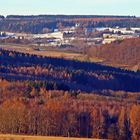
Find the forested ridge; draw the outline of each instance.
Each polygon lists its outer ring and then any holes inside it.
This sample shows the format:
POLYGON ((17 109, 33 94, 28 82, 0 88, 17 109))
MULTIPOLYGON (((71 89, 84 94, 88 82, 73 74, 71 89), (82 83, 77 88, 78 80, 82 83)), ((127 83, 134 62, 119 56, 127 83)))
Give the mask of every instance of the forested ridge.
POLYGON ((140 140, 140 84, 140 72, 134 72, 111 67, 87 62, 83 62, 71 60, 66 60, 62 58, 55 58, 39 56, 16 52, 3 50, 1 48, 0 53, 0 133, 20 134, 33 135, 55 136, 78 137, 87 137, 107 139, 118 140, 140 140))
POLYGON ((48 15, 30 16, 11 15, 10 15, 5 18, 6 17, 1 16, 0 25, 0 30, 3 31, 16 32, 35 33, 43 33, 43 30, 46 29, 53 30, 59 27, 57 25, 61 23, 63 27, 71 27, 76 25, 74 24, 80 23, 80 26, 85 27, 89 27, 87 26, 94 27, 117 27, 115 26, 124 27, 139 27, 140 25, 140 19, 134 16, 103 16, 89 15, 85 16, 79 15, 48 15))

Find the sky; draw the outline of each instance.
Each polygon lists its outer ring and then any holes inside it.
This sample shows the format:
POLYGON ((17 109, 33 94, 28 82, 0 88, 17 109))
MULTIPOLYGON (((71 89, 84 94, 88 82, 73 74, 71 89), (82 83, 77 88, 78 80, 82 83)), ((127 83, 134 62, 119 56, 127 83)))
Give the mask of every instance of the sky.
POLYGON ((140 0, 0 0, 0 15, 30 15, 49 14, 68 14, 66 15, 72 14, 83 15, 81 14, 88 15, 123 15, 140 16, 140 0))

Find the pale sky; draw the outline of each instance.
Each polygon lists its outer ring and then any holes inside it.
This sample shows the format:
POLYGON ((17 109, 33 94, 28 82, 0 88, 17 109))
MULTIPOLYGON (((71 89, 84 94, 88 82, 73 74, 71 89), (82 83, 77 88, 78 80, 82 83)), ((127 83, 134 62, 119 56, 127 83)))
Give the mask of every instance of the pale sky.
POLYGON ((132 15, 140 16, 140 0, 0 0, 0 15, 7 15, 11 14, 18 15, 29 15, 48 14, 83 14, 88 15, 86 14, 95 15, 132 15))

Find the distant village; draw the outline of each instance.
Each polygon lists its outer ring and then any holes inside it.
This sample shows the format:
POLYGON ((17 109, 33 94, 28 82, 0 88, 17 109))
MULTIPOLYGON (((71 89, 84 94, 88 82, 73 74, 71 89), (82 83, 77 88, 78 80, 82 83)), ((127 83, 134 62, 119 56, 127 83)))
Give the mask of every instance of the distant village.
POLYGON ((75 24, 75 26, 67 28, 61 28, 53 29, 53 31, 46 31, 46 33, 38 34, 17 33, 2 31, 0 33, 0 42, 2 42, 7 43, 10 39, 18 41, 25 40, 33 45, 38 46, 59 46, 57 47, 63 46, 67 47, 73 45, 74 42, 82 41, 86 43, 90 46, 97 45, 105 44, 109 44, 115 41, 132 38, 135 38, 140 37, 140 28, 121 28, 117 27, 113 28, 108 27, 102 28, 104 27, 97 28, 89 27, 83 28, 82 26, 81 28, 79 24, 75 24))

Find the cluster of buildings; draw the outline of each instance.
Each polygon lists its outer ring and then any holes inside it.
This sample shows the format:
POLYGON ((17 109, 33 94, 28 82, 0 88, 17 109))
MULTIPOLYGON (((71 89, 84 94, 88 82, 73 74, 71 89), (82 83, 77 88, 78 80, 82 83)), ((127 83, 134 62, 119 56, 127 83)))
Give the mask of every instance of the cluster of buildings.
POLYGON ((122 40, 131 38, 135 38, 140 37, 140 28, 120 28, 118 27, 114 28, 101 28, 96 30, 103 31, 102 38, 102 44, 108 44, 118 40, 122 40), (107 32, 104 32, 105 31, 107 32))
POLYGON ((56 46, 67 45, 71 45, 72 41, 75 40, 84 40, 89 45, 108 44, 113 42, 117 40, 122 40, 128 38, 133 38, 140 37, 140 28, 118 28, 120 27, 112 28, 96 28, 88 27, 83 29, 81 33, 77 34, 77 28, 80 26, 76 24, 74 27, 64 28, 61 30, 55 29, 54 32, 42 34, 33 34, 19 33, 1 32, 0 33, 0 39, 12 38, 17 39, 23 39, 30 40, 33 45, 46 46, 56 46), (83 36, 79 35, 82 34, 83 34, 83 36))

